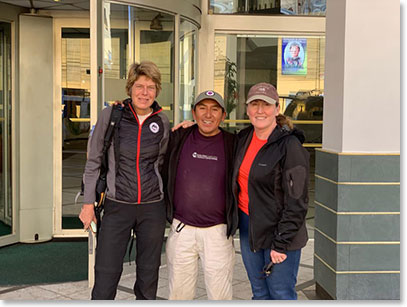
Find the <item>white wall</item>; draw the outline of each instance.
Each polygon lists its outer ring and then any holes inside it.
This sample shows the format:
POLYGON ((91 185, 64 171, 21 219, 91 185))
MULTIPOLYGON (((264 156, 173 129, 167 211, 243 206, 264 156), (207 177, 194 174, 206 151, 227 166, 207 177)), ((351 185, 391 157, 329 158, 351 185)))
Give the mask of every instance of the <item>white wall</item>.
POLYGON ((20 106, 19 110, 20 142, 20 242, 34 242, 35 233, 39 235, 39 241, 52 239, 53 223, 53 107, 53 28, 52 18, 20 15, 20 55, 19 59, 20 67, 20 106))
POLYGON ((323 148, 337 152, 351 152, 398 153, 400 149, 400 2, 396 0, 383 1, 379 0, 328 0, 326 27, 326 60, 323 144, 323 148))

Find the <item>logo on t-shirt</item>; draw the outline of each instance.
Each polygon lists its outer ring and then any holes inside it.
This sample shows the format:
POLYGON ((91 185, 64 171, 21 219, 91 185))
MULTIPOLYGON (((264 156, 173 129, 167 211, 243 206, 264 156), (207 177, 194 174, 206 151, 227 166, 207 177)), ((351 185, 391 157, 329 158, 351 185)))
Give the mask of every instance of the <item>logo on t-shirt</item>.
POLYGON ((159 126, 156 122, 152 122, 149 126, 149 127, 151 131, 151 132, 156 133, 159 131, 159 126))
POLYGON ((192 157, 198 159, 211 160, 218 161, 218 157, 217 156, 213 156, 202 154, 196 153, 198 152, 193 152, 192 155, 192 157))

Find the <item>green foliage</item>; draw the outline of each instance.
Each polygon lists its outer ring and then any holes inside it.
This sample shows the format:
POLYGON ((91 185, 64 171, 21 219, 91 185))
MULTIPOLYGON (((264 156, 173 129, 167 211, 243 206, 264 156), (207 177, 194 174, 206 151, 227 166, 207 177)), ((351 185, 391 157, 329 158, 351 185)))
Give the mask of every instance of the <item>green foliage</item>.
POLYGON ((238 97, 238 93, 237 88, 238 90, 237 73, 237 65, 228 58, 226 58, 225 66, 225 97, 226 111, 228 115, 236 108, 237 104, 238 97))

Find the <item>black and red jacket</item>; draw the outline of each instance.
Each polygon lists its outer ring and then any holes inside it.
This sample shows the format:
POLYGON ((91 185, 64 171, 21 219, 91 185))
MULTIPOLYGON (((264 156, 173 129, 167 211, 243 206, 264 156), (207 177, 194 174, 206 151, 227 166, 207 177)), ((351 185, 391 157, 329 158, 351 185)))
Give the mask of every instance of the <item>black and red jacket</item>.
MULTIPOLYGON (((308 207, 309 154, 301 144, 304 140, 304 134, 297 129, 291 130, 286 126, 277 125, 269 137, 266 144, 260 149, 253 161, 249 174, 248 186, 249 202, 249 243, 252 251, 270 248, 282 253, 287 250, 295 250, 304 247, 308 239, 305 220, 308 207)), ((232 183, 234 196, 236 203, 238 199, 239 187, 237 180, 239 170, 253 135, 254 128, 251 126, 239 132, 236 158, 232 183)))
MULTIPOLYGON (((168 143, 170 126, 167 116, 162 112, 162 108, 155 101, 152 106, 153 111, 151 115, 140 125, 130 99, 125 99, 123 113, 120 121, 116 126, 111 145, 108 151, 107 191, 106 197, 114 201, 131 204, 137 204, 154 202, 164 199, 163 184, 160 173, 168 143)), ((85 188, 84 195, 84 203, 95 203, 95 188, 99 173, 99 169, 101 164, 104 136, 108 126, 112 107, 107 107, 102 111, 88 142, 88 157, 85 168, 84 179, 85 188)))

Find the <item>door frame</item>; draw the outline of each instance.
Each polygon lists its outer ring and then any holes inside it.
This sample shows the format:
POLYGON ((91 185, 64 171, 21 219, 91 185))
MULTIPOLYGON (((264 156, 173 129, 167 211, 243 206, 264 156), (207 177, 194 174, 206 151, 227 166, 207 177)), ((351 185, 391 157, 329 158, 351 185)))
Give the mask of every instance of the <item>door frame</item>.
POLYGON ((15 21, 0 18, 1 22, 9 23, 11 27, 10 39, 11 47, 11 109, 12 107, 11 116, 11 191, 12 223, 11 234, 0 237, 0 247, 18 242, 19 240, 19 218, 18 214, 19 210, 18 191, 18 173, 16 157, 17 157, 16 136, 16 80, 17 76, 16 63, 16 25, 15 21))

